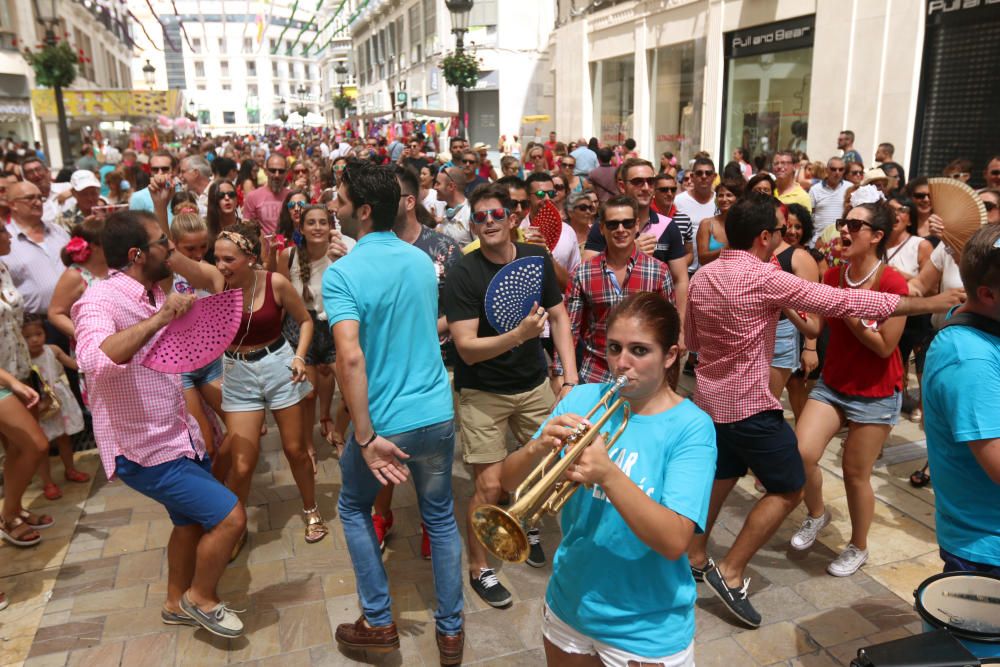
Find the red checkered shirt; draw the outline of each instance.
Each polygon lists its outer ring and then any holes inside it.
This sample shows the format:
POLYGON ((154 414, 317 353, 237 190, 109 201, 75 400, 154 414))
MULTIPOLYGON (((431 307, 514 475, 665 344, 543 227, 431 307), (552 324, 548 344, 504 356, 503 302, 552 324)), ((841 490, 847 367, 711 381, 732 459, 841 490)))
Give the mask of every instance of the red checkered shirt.
POLYGON ((673 286, 668 266, 636 249, 627 264, 625 279, 619 291, 612 279, 613 274, 606 265, 606 251, 579 265, 567 289, 567 306, 574 338, 584 342, 583 364, 579 372, 581 383, 598 383, 609 382, 613 379, 607 365, 606 356, 607 319, 611 309, 630 295, 643 291, 657 292, 674 302, 673 286))
POLYGON ((790 308, 834 318, 860 317, 884 320, 891 315, 899 303, 900 296, 867 290, 843 290, 803 280, 745 251, 724 249, 718 259, 700 268, 689 283, 687 310, 684 325, 686 345, 690 351, 698 352, 696 404, 707 412, 716 423, 732 423, 767 410, 781 409, 781 405, 768 390, 769 370, 774 350, 776 325, 781 309, 790 308))
POLYGON ((103 466, 109 479, 114 476, 116 456, 121 455, 142 466, 148 467, 186 457, 205 456, 205 447, 198 424, 186 409, 180 375, 151 370, 140 363, 157 337, 155 336, 126 363, 120 365, 111 360, 99 347, 109 336, 149 319, 163 304, 166 294, 156 285, 152 294, 156 305, 152 305, 143 285, 124 273, 114 273, 109 279, 92 285, 71 309, 77 340, 76 354, 80 369, 86 376, 89 406, 93 416, 93 428, 103 466))

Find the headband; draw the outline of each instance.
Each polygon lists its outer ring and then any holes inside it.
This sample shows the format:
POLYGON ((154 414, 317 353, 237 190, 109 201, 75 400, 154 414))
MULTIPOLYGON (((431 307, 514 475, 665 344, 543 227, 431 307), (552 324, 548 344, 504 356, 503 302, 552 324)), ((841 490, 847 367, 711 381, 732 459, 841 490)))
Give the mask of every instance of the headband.
POLYGON ((253 243, 246 237, 236 232, 228 231, 221 231, 218 238, 227 240, 236 245, 238 249, 248 256, 256 256, 253 243))

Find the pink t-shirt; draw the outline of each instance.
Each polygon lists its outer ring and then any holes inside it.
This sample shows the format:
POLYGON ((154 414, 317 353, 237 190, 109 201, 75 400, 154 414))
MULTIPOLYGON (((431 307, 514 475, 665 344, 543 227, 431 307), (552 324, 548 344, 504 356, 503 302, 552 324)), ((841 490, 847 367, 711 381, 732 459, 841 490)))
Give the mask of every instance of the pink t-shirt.
POLYGON ((289 191, 288 189, 283 189, 277 194, 273 193, 267 186, 256 189, 246 195, 243 205, 243 220, 256 220, 260 222, 262 230, 265 235, 274 234, 277 226, 281 211, 281 207, 289 191))

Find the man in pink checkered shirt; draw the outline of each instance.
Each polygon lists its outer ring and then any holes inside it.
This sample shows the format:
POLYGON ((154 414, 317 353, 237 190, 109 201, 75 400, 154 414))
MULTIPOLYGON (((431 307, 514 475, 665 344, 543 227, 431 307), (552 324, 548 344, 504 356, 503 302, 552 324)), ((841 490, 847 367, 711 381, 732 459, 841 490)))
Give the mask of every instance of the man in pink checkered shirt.
POLYGON ((186 409, 179 376, 154 371, 141 364, 158 331, 189 310, 195 297, 174 293, 167 297, 157 283, 173 274, 168 264, 170 243, 153 215, 136 210, 114 215, 107 221, 101 241, 111 272, 110 278, 89 288, 70 311, 76 328, 78 363, 86 378, 96 440, 108 479, 117 475, 125 484, 164 505, 174 525, 168 546, 168 595, 160 616, 166 625, 199 625, 218 635, 233 638, 243 633, 243 622, 219 600, 216 589, 233 548, 245 529, 246 515, 235 495, 211 475, 210 463, 198 425, 186 409))
POLYGON ((891 316, 943 311, 960 302, 957 290, 924 300, 861 289, 844 290, 806 281, 780 269, 769 261, 785 230, 779 226, 773 198, 753 194, 732 207, 725 222, 729 245, 716 261, 699 269, 690 283, 685 338, 689 349, 698 353, 696 404, 710 414, 716 427, 717 465, 705 534, 696 535, 688 554, 694 579, 705 582, 736 616, 752 628, 760 625, 761 618, 746 596, 750 578, 743 578, 748 563, 800 501, 806 478, 793 429, 785 422, 781 405, 769 391, 768 372, 774 347, 776 325, 781 309, 790 308, 835 318, 858 317, 883 321, 891 316), (729 493, 749 468, 768 491, 749 512, 741 531, 727 554, 717 563, 707 555, 708 534, 729 493))

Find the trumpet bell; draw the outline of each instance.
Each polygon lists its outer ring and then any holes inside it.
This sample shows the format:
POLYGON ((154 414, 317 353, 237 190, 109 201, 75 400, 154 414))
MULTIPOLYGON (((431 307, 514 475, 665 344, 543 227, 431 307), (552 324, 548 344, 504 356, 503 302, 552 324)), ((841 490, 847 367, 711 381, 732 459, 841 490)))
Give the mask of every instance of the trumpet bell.
POLYGON ((485 504, 477 507, 473 513, 472 526, 475 534, 480 543, 496 557, 506 562, 519 563, 526 561, 530 549, 526 532, 517 518, 506 510, 494 505, 485 504))

